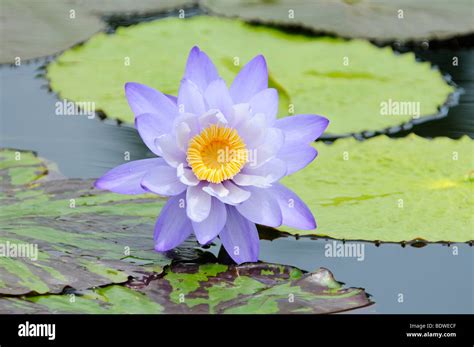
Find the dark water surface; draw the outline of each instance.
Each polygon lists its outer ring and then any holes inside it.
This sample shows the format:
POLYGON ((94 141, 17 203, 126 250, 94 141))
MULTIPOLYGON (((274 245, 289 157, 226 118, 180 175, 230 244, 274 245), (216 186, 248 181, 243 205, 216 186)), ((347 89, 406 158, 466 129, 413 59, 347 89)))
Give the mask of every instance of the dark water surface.
MULTIPOLYGON (((292 265, 310 271, 324 266, 332 271, 337 279, 352 286, 365 288, 376 304, 355 312, 404 313, 474 313, 474 248, 466 244, 445 245, 433 244, 420 248, 409 246, 403 247, 399 244, 383 244, 377 247, 374 243, 363 242, 365 255, 362 261, 352 258, 333 258, 325 256, 325 245, 334 241, 321 239, 283 237, 271 241, 261 240, 261 260, 265 261, 292 265)), ((129 152, 131 160, 152 157, 134 129, 126 126, 118 126, 112 121, 102 121, 81 116, 59 116, 55 114, 56 95, 47 90, 47 81, 39 75, 43 61, 29 63, 19 67, 0 65, 0 115, 0 147, 8 147, 38 151, 39 155, 57 163, 61 172, 68 177, 88 178, 101 176, 106 170, 123 163, 125 152, 129 152)), ((465 90, 458 105, 449 109, 447 116, 424 124, 414 125, 413 129, 393 135, 400 136, 412 131, 425 137, 446 136, 454 138, 467 134, 474 138, 474 48, 455 50, 420 50, 417 55, 438 65, 444 73, 449 73, 457 84, 465 90), (453 55, 459 56, 459 67, 451 64, 453 55)), ((217 253, 219 246, 218 242, 210 251, 217 253)))

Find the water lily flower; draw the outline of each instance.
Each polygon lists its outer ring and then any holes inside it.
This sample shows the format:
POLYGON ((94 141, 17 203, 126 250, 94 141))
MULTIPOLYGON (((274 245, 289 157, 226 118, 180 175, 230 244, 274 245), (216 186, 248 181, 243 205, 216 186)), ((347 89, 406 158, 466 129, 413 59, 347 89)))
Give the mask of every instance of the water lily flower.
POLYGON ((266 62, 262 55, 256 56, 242 68, 229 88, 220 76, 210 58, 196 46, 190 52, 177 97, 170 96, 138 83, 127 83, 124 91, 135 118, 135 126, 144 142, 157 157, 129 162, 112 169, 95 182, 97 188, 123 194, 153 193, 169 197, 156 222, 154 233, 155 250, 161 252, 173 249, 194 233, 200 244, 208 244, 218 236, 228 253, 236 263, 258 261, 259 239, 256 224, 277 227, 283 224, 297 229, 315 229, 317 224, 310 210, 298 196, 278 182, 285 176, 302 169, 315 159, 317 152, 310 144, 321 135, 328 125, 328 119, 317 115, 301 114, 277 119, 278 91, 268 87, 268 74, 266 62))

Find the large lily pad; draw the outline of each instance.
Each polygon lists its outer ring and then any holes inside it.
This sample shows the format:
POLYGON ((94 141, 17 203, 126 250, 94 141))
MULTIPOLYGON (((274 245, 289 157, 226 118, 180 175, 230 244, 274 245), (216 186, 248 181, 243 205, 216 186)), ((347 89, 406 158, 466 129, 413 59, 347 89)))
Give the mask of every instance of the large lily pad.
POLYGON ((229 266, 221 264, 212 263, 203 265, 191 264, 174 264, 167 270, 164 277, 152 280, 146 284, 136 286, 128 285, 132 289, 115 285, 91 291, 76 292, 72 301, 70 295, 46 295, 12 299, 8 298, 0 299, 0 311, 4 310, 11 313, 23 312, 34 313, 287 313, 333 313, 362 307, 372 304, 364 290, 357 288, 344 288, 327 269, 321 268, 313 273, 305 273, 298 269, 288 266, 263 263, 229 266))
POLYGON ((225 80, 230 82, 242 66, 254 56, 262 52, 267 59, 270 75, 270 84, 280 90, 280 117, 292 113, 316 113, 325 115, 331 120, 328 132, 335 135, 372 130, 379 130, 404 123, 418 116, 417 107, 396 113, 385 113, 380 103, 410 101, 419 106, 419 116, 433 115, 453 90, 443 79, 439 71, 432 69, 429 63, 417 62, 413 53, 395 55, 390 48, 378 48, 364 40, 346 40, 323 37, 318 38, 287 34, 275 29, 252 26, 237 20, 199 16, 184 20, 170 18, 126 28, 119 28, 114 35, 98 34, 82 45, 65 52, 54 62, 49 65, 47 75, 50 80, 52 89, 59 92, 60 96, 71 100, 95 102, 97 107, 109 116, 129 123, 133 123, 133 115, 128 106, 124 94, 123 87, 126 82, 135 81, 149 85, 169 94, 176 94, 190 48, 197 44, 210 55, 225 80))
POLYGON ((2 32, 2 49, 0 53, 0 63, 19 63, 15 59, 20 58, 20 62, 30 59, 54 54, 69 48, 73 45, 85 40, 106 27, 106 23, 101 20, 101 16, 123 13, 152 12, 165 11, 174 8, 180 8, 191 5, 193 1, 162 0, 158 2, 154 0, 142 0, 138 2, 131 0, 39 0, 32 1, 27 0, 3 0, 0 4, 0 28, 2 32))
POLYGON ((324 32, 350 38, 364 38, 380 40, 418 40, 445 39, 474 32, 474 24, 472 20, 472 1, 468 0, 447 1, 443 0, 333 0, 303 1, 281 0, 277 1, 259 0, 201 0, 203 5, 215 13, 227 16, 236 16, 249 20, 253 20, 285 25, 300 25, 318 32, 324 32))
POLYGON ((412 135, 402 139, 393 139, 383 136, 360 142, 353 139, 340 140, 330 145, 319 144, 315 146, 319 152, 318 159, 305 169, 284 179, 283 183, 294 190, 311 208, 318 221, 318 229, 310 231, 283 229, 293 234, 306 235, 318 235, 349 240, 375 240, 393 242, 409 241, 419 239, 432 242, 441 241, 464 242, 474 240, 474 141, 466 136, 458 140, 439 138, 431 140, 412 135))
MULTIPOLYGON (((30 152, 22 152, 10 150, 0 150, 0 185, 2 191, 0 217, 1 230, 0 239, 2 254, 11 256, 0 256, 0 294, 15 295, 33 293, 61 293, 65 287, 84 289, 114 283, 125 283, 130 276, 138 277, 151 272, 161 273, 163 267, 171 262, 171 258, 153 251, 152 231, 155 220, 165 200, 150 195, 128 196, 98 191, 92 188, 92 180, 47 180, 48 169, 45 163, 30 152), (21 257, 14 257, 15 248, 28 246, 21 257), (34 255, 36 246, 38 253, 34 255)), ((190 240, 181 251, 192 250, 196 243, 190 240)))

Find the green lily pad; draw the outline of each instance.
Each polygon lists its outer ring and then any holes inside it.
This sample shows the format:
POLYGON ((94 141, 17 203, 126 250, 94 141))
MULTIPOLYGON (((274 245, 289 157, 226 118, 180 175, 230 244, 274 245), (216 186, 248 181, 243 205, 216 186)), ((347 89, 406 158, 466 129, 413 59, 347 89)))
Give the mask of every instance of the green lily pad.
MULTIPOLYGON (((153 225, 165 200, 151 195, 128 196, 99 191, 92 188, 92 180, 47 180, 48 169, 45 163, 32 153, 12 150, 0 150, 0 177, 1 197, 0 222, 2 229, 0 236, 0 265, 0 294, 17 295, 33 293, 60 293, 67 287, 83 289, 128 281, 129 276, 140 277, 150 273, 161 273, 163 267, 171 262, 172 258, 155 252, 153 248, 153 225)), ((188 250, 192 253, 196 243, 191 240, 184 244, 182 250, 188 250)))
POLYGON ((319 144, 315 145, 319 152, 317 160, 302 171, 283 179, 283 184, 292 189, 308 204, 317 219, 318 229, 310 231, 281 229, 293 234, 327 236, 339 239, 397 242, 417 240, 432 242, 442 241, 463 242, 474 240, 474 196, 473 192, 474 178, 474 141, 466 136, 458 140, 439 138, 431 140, 412 135, 401 139, 391 139, 385 136, 376 137, 362 142, 352 139, 339 140, 330 145, 319 144))
POLYGON ((44 178, 48 173, 48 169, 46 163, 39 159, 33 152, 17 150, 0 149, 0 170, 5 174, 1 176, 1 185, 3 189, 7 188, 11 188, 17 185, 23 185, 38 179, 44 178))
POLYGON ((140 286, 121 287, 117 285, 65 295, 46 295, 18 298, 0 298, 0 311, 12 313, 173 313, 282 313, 330 313, 351 310, 372 304, 365 292, 359 288, 344 288, 327 269, 321 268, 312 273, 306 273, 294 267, 264 263, 246 264, 238 266, 233 266, 211 263, 202 265, 192 264, 175 264, 170 267, 162 278, 158 278, 140 286))
POLYGON ((227 266, 220 264, 207 264, 198 266, 193 264, 181 264, 173 265, 163 279, 154 281, 140 290, 153 300, 161 304, 170 313, 271 313, 330 313, 353 309, 369 305, 370 301, 364 291, 359 288, 342 288, 341 284, 336 281, 329 270, 321 268, 312 273, 306 273, 294 267, 264 263, 227 266))
POLYGON ((96 107, 110 117, 129 123, 133 123, 133 115, 125 99, 123 87, 126 82, 133 81, 149 85, 165 93, 176 95, 190 48, 197 44, 211 57, 223 78, 230 83, 242 66, 254 56, 261 53, 266 57, 269 69, 270 85, 278 89, 280 98, 280 117, 293 113, 316 113, 324 115, 331 120, 328 132, 333 135, 380 130, 407 122, 413 118, 435 114, 453 90, 443 79, 439 71, 432 69, 429 63, 417 62, 413 53, 395 55, 390 48, 378 48, 364 40, 346 40, 324 37, 311 37, 287 34, 275 29, 249 25, 237 20, 202 16, 185 19, 170 18, 118 29, 114 35, 97 34, 84 44, 67 51, 48 66, 47 73, 52 89, 62 97, 75 101, 95 102, 96 107))
POLYGON ((471 16, 473 3, 469 0, 459 0, 452 2, 441 0, 426 0, 413 2, 412 0, 357 0, 303 1, 281 0, 276 1, 260 0, 201 0, 201 4, 215 13, 227 16, 236 16, 248 20, 255 20, 260 22, 285 25, 300 25, 318 32, 330 33, 349 38, 365 38, 385 41, 390 40, 415 40, 446 39, 459 35, 468 34, 474 32, 474 26, 471 16))
POLYGON ((49 294, 24 297, 0 297, 0 312, 8 314, 35 314, 54 313, 85 314, 151 314, 160 313, 164 310, 162 306, 150 300, 143 294, 123 286, 117 285, 110 285, 110 286, 98 288, 95 290, 83 290, 85 291, 58 295, 49 294))

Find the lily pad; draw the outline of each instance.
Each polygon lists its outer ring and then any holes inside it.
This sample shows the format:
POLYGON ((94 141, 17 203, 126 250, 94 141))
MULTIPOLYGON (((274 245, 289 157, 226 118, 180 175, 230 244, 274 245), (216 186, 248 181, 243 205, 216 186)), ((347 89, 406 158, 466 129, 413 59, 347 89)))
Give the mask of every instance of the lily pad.
POLYGON ((392 40, 414 40, 445 39, 474 32, 474 25, 472 19, 472 0, 459 0, 452 2, 441 0, 419 0, 415 2, 411 0, 331 0, 303 1, 281 0, 277 1, 259 0, 202 0, 201 4, 215 13, 227 16, 236 16, 248 20, 255 20, 260 22, 285 25, 300 25, 318 32, 330 33, 349 38, 365 38, 385 41, 392 40))
MULTIPOLYGON (((168 265, 172 258, 155 252, 153 248, 152 231, 155 220, 165 200, 152 195, 128 196, 98 191, 92 188, 92 180, 46 180, 48 169, 45 163, 32 153, 12 150, 0 150, 0 186, 2 191, 0 217, 0 269, 0 294, 16 295, 34 293, 60 293, 67 287, 83 289, 128 281, 129 276, 138 277, 151 273, 161 273, 163 266, 168 265)), ((180 250, 193 252, 196 243, 190 239, 180 250)))
POLYGON ((458 140, 445 138, 427 139, 412 135, 401 139, 392 139, 385 136, 380 136, 361 142, 351 138, 337 141, 330 145, 319 144, 315 146, 319 152, 318 159, 305 169, 284 179, 283 184, 292 189, 306 202, 317 218, 318 228, 312 231, 281 229, 293 234, 327 236, 339 239, 396 242, 419 240, 431 242, 445 241, 458 242, 466 242, 474 240, 474 193, 474 141, 466 136, 458 140))
POLYGON ((94 290, 85 290, 81 292, 72 292, 68 294, 55 295, 51 294, 23 297, 0 297, 0 312, 5 314, 40 314, 49 313, 90 314, 153 314, 163 312, 163 307, 156 303, 150 300, 143 294, 123 286, 117 285, 112 285, 94 290))
POLYGON ((213 313, 322 313, 331 313, 349 310, 366 306, 372 303, 362 288, 344 288, 327 269, 321 268, 312 273, 306 273, 294 267, 266 263, 246 264, 238 266, 229 266, 221 264, 211 263, 209 264, 176 264, 171 266, 162 278, 155 279, 146 284, 129 288, 115 285, 68 295, 46 295, 18 298, 0 298, 0 311, 5 310, 11 313, 25 312, 32 313, 213 313))
POLYGON ((328 131, 332 136, 361 132, 365 130, 375 131, 402 124, 414 118, 436 114, 438 106, 442 105, 453 90, 443 79, 439 71, 432 69, 429 63, 417 62, 413 53, 397 55, 389 48, 379 48, 363 40, 346 40, 324 37, 309 37, 284 33, 276 29, 250 25, 238 20, 201 16, 186 19, 170 18, 118 29, 114 35, 97 34, 84 44, 65 52, 47 67, 47 73, 52 89, 62 97, 75 101, 95 102, 96 107, 110 117, 129 123, 133 123, 133 115, 127 104, 123 88, 125 82, 134 81, 149 85, 165 93, 176 95, 189 49, 196 44, 210 55, 224 79, 230 83, 242 66, 254 56, 261 53, 266 57, 270 75, 270 85, 279 90, 280 101, 279 116, 285 116, 292 113, 316 113, 326 115, 331 121, 328 131), (390 105, 403 105, 415 106, 394 111, 390 105))
POLYGON ((23 185, 45 177, 48 173, 48 169, 46 163, 39 159, 33 152, 17 150, 0 149, 0 170, 2 170, 1 183, 2 191, 7 188, 11 188, 17 185, 23 185))
POLYGON ((101 16, 123 13, 151 12, 164 11, 174 8, 181 8, 191 5, 193 1, 162 0, 158 2, 154 0, 144 0, 140 1, 124 0, 41 0, 32 1, 26 0, 2 0, 0 7, 0 30, 5 33, 2 37, 2 49, 0 53, 0 63, 17 63, 17 57, 24 61, 29 59, 47 56, 57 53, 85 40, 95 33, 105 29, 106 23, 101 20, 101 16))

